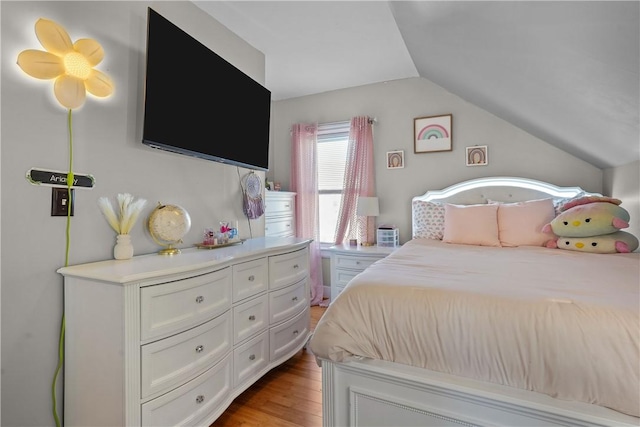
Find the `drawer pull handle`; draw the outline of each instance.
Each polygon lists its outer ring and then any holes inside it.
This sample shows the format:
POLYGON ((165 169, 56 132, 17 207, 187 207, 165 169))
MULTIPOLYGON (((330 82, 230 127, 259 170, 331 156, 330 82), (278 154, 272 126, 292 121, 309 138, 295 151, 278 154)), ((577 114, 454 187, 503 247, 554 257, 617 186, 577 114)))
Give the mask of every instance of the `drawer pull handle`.
POLYGON ((249 318, 250 321, 254 321, 256 319, 255 315, 250 315, 249 318))
POLYGON ((291 224, 286 224, 286 227, 291 227, 291 224))
POLYGON ((256 358, 255 354, 251 354, 249 357, 249 360, 255 360, 255 356, 256 358))
POLYGON ((296 264, 292 267, 295 269, 299 268, 299 266, 300 265, 296 264))
POLYGON ((297 295, 296 297, 295 295, 292 299, 292 301, 297 301, 298 299, 297 295))
POLYGON ((195 349, 195 350, 197 353, 201 353, 204 349, 203 345, 198 345, 195 349))
POLYGON ((254 281, 255 280, 255 276, 254 275, 250 275, 252 276, 249 276, 248 280, 250 281, 254 281))
POLYGON ((204 400, 204 395, 198 395, 196 398, 196 403, 199 404, 203 402, 204 400))
POLYGON ((197 304, 198 303, 202 303, 204 301, 204 297, 202 296, 197 296, 195 300, 197 304))
POLYGON ((359 265, 360 265, 360 261, 356 261, 356 264, 359 265))
POLYGON ((293 333, 293 335, 298 335, 299 331, 298 333, 298 330, 294 330, 293 333))
POLYGON ((288 208, 291 206, 288 204, 286 204, 285 207, 288 208))

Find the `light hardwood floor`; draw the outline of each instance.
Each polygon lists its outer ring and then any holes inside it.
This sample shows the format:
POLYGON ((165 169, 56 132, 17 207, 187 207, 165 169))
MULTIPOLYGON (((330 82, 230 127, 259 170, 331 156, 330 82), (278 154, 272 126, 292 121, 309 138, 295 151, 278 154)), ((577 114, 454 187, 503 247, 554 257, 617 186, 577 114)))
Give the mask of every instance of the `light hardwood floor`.
MULTIPOLYGON (((322 395, 321 370, 316 363, 314 356, 309 351, 303 349, 292 358, 272 370, 255 383, 247 390, 236 398, 229 408, 209 427, 320 427, 322 423, 322 395)), ((311 309, 311 328, 312 332, 326 308, 313 305, 311 309)))

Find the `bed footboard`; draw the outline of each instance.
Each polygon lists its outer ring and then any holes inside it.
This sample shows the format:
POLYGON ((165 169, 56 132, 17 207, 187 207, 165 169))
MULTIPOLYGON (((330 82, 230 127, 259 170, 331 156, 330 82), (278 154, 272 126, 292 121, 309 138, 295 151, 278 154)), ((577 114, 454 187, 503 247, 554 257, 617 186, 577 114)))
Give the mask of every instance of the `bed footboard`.
POLYGON ((639 426, 640 419, 601 407, 577 402, 560 401, 541 394, 498 385, 479 382, 458 377, 377 360, 365 360, 342 363, 321 360, 322 367, 323 397, 323 423, 325 427, 340 426, 379 427, 422 426, 426 427, 465 426, 639 426))

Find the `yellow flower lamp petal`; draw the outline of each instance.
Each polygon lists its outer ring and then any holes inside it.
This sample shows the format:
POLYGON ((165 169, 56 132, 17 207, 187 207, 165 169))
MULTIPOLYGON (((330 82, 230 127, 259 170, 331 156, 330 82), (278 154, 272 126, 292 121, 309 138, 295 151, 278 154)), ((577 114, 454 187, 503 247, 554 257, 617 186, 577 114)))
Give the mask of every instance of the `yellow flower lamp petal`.
POLYGON ((114 85, 111 79, 105 74, 93 68, 102 61, 104 54, 102 46, 95 40, 86 38, 80 39, 73 43, 66 30, 61 26, 53 21, 41 18, 36 22, 35 27, 36 36, 46 51, 28 49, 19 54, 17 63, 26 74, 39 79, 55 79, 54 88, 54 94, 59 103, 65 107, 71 109, 80 107, 85 101, 87 92, 98 97, 107 97, 113 93, 114 85))

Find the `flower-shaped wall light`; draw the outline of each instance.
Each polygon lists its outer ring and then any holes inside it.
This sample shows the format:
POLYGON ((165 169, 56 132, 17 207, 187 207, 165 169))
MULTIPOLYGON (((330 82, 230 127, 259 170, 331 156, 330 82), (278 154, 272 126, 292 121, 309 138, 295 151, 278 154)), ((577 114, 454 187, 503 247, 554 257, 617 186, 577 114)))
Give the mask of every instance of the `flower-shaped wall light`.
POLYGON ((114 86, 110 78, 105 74, 93 68, 102 61, 104 54, 102 46, 95 40, 86 38, 80 39, 73 43, 66 30, 55 22, 41 17, 35 24, 36 36, 46 51, 30 49, 22 51, 19 55, 17 62, 23 71, 34 78, 43 79, 55 79, 54 88, 55 97, 61 105, 69 109, 78 108, 84 103, 87 91, 98 97, 106 97, 112 94, 114 86))

